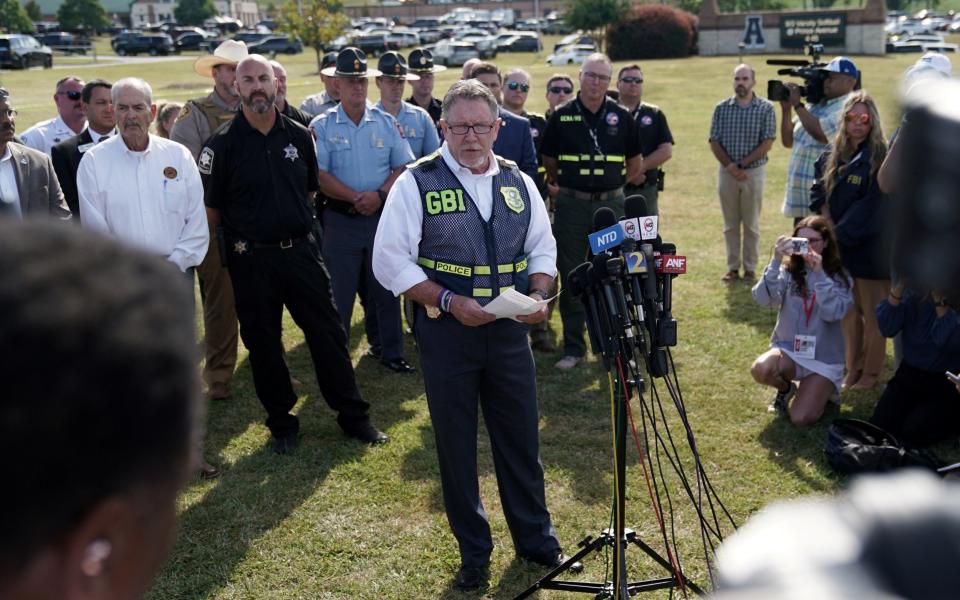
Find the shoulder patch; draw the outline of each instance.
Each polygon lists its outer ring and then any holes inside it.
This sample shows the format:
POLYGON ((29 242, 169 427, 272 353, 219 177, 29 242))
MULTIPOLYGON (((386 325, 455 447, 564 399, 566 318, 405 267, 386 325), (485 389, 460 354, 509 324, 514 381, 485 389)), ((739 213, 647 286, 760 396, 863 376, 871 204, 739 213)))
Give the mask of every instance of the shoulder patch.
POLYGON ((208 175, 212 174, 212 169, 214 157, 214 151, 208 147, 204 147, 198 158, 198 169, 200 173, 208 175))
POLYGON ((183 106, 175 122, 178 123, 184 120, 191 111, 191 102, 186 102, 183 106))

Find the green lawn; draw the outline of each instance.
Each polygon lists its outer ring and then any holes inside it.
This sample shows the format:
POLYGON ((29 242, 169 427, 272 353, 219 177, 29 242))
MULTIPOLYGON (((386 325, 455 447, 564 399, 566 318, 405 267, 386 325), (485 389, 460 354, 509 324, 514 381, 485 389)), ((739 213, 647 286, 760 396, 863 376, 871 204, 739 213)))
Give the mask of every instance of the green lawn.
MULTIPOLYGON (((287 319, 285 343, 292 372, 305 383, 299 406, 303 438, 296 457, 278 457, 270 451, 261 408, 254 394, 246 354, 242 349, 233 398, 210 406, 206 456, 225 470, 219 481, 193 483, 183 492, 181 535, 169 565, 163 570, 150 597, 155 600, 192 599, 407 599, 461 597, 448 587, 458 564, 457 546, 449 533, 440 495, 434 443, 420 375, 400 378, 362 355, 364 344, 360 309, 356 309, 351 346, 359 382, 377 424, 391 434, 390 445, 370 449, 343 437, 319 394, 301 332, 287 319)), ((776 313, 755 306, 745 285, 723 286, 719 279, 725 270, 721 220, 715 192, 716 164, 706 144, 713 104, 731 94, 731 76, 737 57, 644 61, 646 99, 663 107, 677 141, 661 203, 661 234, 690 259, 688 273, 676 281, 674 305, 681 340, 673 352, 689 415, 706 470, 738 524, 771 501, 813 493, 831 493, 841 485, 822 458, 825 424, 800 431, 765 411, 770 392, 753 383, 747 372, 752 359, 767 348, 776 313)), ((606 378, 595 360, 567 374, 552 370, 552 356, 538 356, 542 457, 546 472, 548 501, 561 541, 569 549, 608 525, 612 479, 606 378)), ((482 492, 497 544, 492 559, 490 588, 465 597, 511 598, 539 576, 540 571, 514 560, 510 539, 500 508, 487 439, 480 435, 482 492)), ((201 94, 207 82, 192 73, 190 61, 131 66, 101 64, 75 70, 85 78, 142 75, 153 84, 156 97, 181 100, 201 94)), ((19 129, 52 114, 53 82, 70 71, 0 72, 19 112, 19 129)), ((857 57, 866 87, 878 97, 887 133, 898 119, 894 91, 900 74, 916 57, 857 57)), ((763 254, 790 224, 780 213, 788 152, 777 144, 768 166, 762 229, 763 254)), ((653 544, 658 540, 641 471, 631 451, 626 522, 653 544)), ((681 554, 688 575, 705 584, 706 571, 690 519, 689 502, 673 488, 681 554)), ((312 53, 288 59, 289 95, 295 102, 320 89, 312 53)), ((544 110, 543 85, 555 68, 545 67, 542 56, 500 55, 500 66, 526 66, 533 76, 530 109, 544 110)), ((845 394, 841 414, 867 418, 880 391, 845 394)), ((776 71, 759 56, 748 59, 758 69, 759 90, 776 71)), ((631 551, 630 566, 633 577, 659 575, 631 551)), ((587 562, 587 581, 602 577, 603 561, 597 557, 587 562)), ((439 94, 456 78, 456 70, 437 77, 439 94)), ((408 357, 417 360, 408 337, 408 357)), ((559 593, 542 593, 542 598, 559 598, 559 593)), ((575 67, 558 69, 575 75, 575 67)))

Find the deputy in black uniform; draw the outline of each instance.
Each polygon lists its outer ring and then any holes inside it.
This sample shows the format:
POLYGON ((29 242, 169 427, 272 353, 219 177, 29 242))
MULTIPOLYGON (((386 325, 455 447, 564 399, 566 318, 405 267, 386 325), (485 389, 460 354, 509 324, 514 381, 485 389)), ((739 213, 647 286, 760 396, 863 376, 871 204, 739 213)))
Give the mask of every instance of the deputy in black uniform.
POLYGON ((274 450, 284 455, 297 448, 298 418, 289 412, 296 400, 284 359, 281 338, 281 321, 284 305, 303 332, 312 356, 320 389, 329 406, 339 413, 337 421, 347 434, 367 443, 384 443, 389 438, 370 423, 367 403, 360 397, 346 345, 346 335, 332 300, 329 279, 312 232, 312 197, 318 188, 314 143, 308 130, 280 114, 275 105, 276 81, 270 64, 262 57, 254 54, 237 64, 236 84, 241 96, 242 111, 208 140, 199 157, 198 166, 203 177, 209 221, 223 226, 223 251, 234 288, 241 338, 248 349, 256 392, 268 415, 266 423, 274 436, 274 450))
MULTIPOLYGON (((642 168, 641 151, 635 123, 627 110, 606 96, 612 73, 611 61, 604 54, 596 53, 585 59, 579 75, 581 90, 575 99, 557 107, 548 122, 541 146, 541 152, 549 183, 559 184, 559 191, 555 199, 554 233, 558 247, 558 267, 563 287, 568 273, 586 259, 588 245, 587 238, 592 229, 594 211, 601 207, 609 207, 619 216, 623 216, 624 194, 623 187, 626 181, 637 176, 642 168)), ((563 358, 554 365, 561 370, 575 367, 587 353, 584 337, 585 315, 583 305, 569 294, 562 294, 559 303, 564 332, 563 358)))
POLYGON ((672 157, 672 149, 674 142, 664 113, 658 106, 642 101, 642 95, 644 87, 644 75, 639 65, 632 64, 619 69, 618 78, 619 102, 630 111, 638 130, 643 159, 644 171, 625 186, 625 196, 638 194, 644 196, 649 214, 658 214, 658 195, 664 188, 664 172, 660 167, 672 157))

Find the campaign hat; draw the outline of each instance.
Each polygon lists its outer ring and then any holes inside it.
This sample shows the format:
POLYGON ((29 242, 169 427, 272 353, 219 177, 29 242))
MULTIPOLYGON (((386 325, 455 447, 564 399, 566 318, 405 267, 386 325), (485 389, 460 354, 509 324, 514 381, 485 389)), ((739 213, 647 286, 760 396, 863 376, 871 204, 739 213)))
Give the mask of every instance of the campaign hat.
POLYGON ((410 53, 408 59, 408 67, 411 72, 416 73, 436 73, 447 70, 447 66, 437 65, 434 62, 432 53, 428 50, 420 48, 416 48, 410 53))
POLYGON ((419 76, 408 72, 408 67, 405 60, 401 54, 395 51, 389 51, 382 54, 379 58, 377 68, 381 73, 381 77, 385 77, 408 80, 409 81, 419 80, 419 76))
POLYGON ((381 72, 376 69, 372 69, 368 68, 365 52, 355 47, 346 47, 337 54, 335 66, 329 67, 322 69, 321 74, 328 76, 347 78, 367 78, 380 76, 381 72))

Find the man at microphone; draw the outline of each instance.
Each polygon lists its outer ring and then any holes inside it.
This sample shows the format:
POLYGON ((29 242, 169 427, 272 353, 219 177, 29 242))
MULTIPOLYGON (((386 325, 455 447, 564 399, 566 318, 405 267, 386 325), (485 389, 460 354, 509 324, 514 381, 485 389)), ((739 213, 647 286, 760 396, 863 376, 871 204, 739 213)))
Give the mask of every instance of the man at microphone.
POLYGON ((517 164, 494 155, 491 149, 500 127, 497 101, 490 91, 476 79, 456 82, 443 98, 441 124, 445 140, 439 152, 412 164, 397 180, 389 193, 376 235, 372 259, 374 273, 383 286, 416 302, 414 325, 438 455, 444 501, 449 522, 459 546, 462 563, 454 581, 458 589, 476 589, 483 583, 494 544, 479 494, 477 467, 477 416, 481 406, 491 442, 500 495, 518 556, 552 568, 565 561, 545 504, 543 470, 539 459, 538 422, 534 361, 527 340, 527 326, 546 318, 546 308, 516 320, 497 319, 482 308, 509 287, 538 300, 547 298, 556 273, 556 246, 543 202, 532 179, 520 171, 517 164))
MULTIPOLYGON (((612 65, 607 55, 596 53, 586 58, 579 75, 581 90, 575 99, 559 106, 549 119, 540 147, 548 183, 560 185, 556 198, 554 231, 558 241, 558 267, 563 288, 567 286, 566 276, 587 257, 587 236, 593 229, 593 215, 598 208, 610 207, 619 218, 624 214, 624 183, 637 178, 642 168, 641 147, 636 125, 629 111, 606 96, 612 75, 612 65)), ((584 338, 585 312, 583 305, 569 294, 562 294, 559 303, 564 335, 563 357, 554 367, 564 370, 574 368, 586 355, 586 343, 584 338)))

